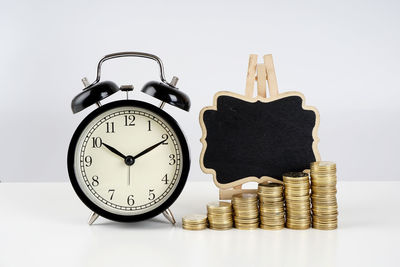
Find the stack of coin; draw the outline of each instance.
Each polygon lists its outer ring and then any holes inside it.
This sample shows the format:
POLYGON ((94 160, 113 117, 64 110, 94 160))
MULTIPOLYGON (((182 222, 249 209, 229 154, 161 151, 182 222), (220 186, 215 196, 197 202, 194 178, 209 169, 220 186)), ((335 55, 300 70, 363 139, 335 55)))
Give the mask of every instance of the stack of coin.
POLYGON ((256 193, 243 193, 232 196, 232 202, 234 210, 234 216, 235 226, 237 229, 248 230, 253 229, 257 229, 259 224, 258 211, 258 199, 256 193))
POLYGON ((190 230, 202 230, 207 228, 207 216, 205 215, 195 214, 193 215, 188 215, 183 217, 182 219, 182 223, 183 229, 190 230))
POLYGON ((310 191, 309 174, 302 172, 291 172, 283 174, 283 178, 285 189, 286 211, 286 224, 287 228, 301 230, 310 228, 311 221, 310 200, 310 191))
POLYGON ((232 209, 232 205, 228 202, 218 201, 216 202, 212 202, 208 204, 207 205, 207 214, 209 223, 209 227, 212 229, 219 230, 224 230, 231 229, 233 226, 232 209))
POLYGON ((259 208, 260 216, 260 228, 268 230, 278 230, 284 228, 285 221, 284 214, 283 184, 274 183, 263 183, 258 185, 259 208))
POLYGON ((320 161, 311 163, 311 181, 312 193, 311 198, 312 200, 313 228, 324 230, 332 230, 337 228, 337 222, 338 210, 336 195, 336 184, 337 180, 336 173, 336 164, 332 162, 320 161))

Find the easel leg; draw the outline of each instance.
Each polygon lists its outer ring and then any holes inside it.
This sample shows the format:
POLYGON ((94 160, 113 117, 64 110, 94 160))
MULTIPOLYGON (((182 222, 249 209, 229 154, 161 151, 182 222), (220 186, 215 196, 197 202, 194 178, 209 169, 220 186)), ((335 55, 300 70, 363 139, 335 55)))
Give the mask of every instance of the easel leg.
POLYGON ((97 213, 93 212, 90 216, 88 222, 89 225, 91 225, 96 221, 99 216, 97 213))
POLYGON ((171 224, 175 225, 176 221, 173 215, 173 214, 169 208, 167 209, 162 213, 167 220, 171 222, 171 224))

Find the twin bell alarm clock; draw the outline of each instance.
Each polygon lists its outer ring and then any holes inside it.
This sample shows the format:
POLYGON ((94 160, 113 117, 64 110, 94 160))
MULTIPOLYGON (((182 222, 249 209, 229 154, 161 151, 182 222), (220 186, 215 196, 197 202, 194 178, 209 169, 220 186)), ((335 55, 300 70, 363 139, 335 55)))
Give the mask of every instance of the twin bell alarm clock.
POLYGON ((98 63, 96 80, 91 84, 84 78, 85 89, 73 99, 71 105, 73 113, 79 113, 91 105, 99 106, 81 122, 73 135, 69 147, 67 159, 68 170, 71 183, 78 196, 89 209, 93 212, 89 220, 90 225, 100 216, 111 220, 123 222, 132 222, 147 219, 162 213, 174 224, 175 220, 169 208, 179 196, 186 182, 190 166, 190 158, 187 141, 175 119, 161 109, 166 103, 186 111, 190 110, 190 98, 176 87, 178 78, 174 77, 170 83, 166 81, 162 62, 159 57, 151 54, 138 52, 124 52, 106 55, 98 63), (157 62, 159 66, 161 81, 151 81, 144 85, 141 91, 160 100, 160 107, 142 101, 126 99, 112 102, 102 105, 101 101, 119 91, 128 92, 133 90, 133 86, 119 86, 111 81, 101 81, 101 64, 107 60, 122 57, 139 57, 151 59, 157 62))

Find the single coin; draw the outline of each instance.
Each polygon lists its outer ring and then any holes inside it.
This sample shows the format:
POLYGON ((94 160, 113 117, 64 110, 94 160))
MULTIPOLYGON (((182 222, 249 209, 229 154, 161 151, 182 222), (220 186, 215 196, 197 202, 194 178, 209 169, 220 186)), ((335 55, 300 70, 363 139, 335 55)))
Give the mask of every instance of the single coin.
POLYGON ((284 224, 280 225, 273 226, 261 224, 260 225, 259 227, 264 230, 280 230, 284 228, 284 224))
POLYGON ((188 230, 203 230, 207 228, 207 224, 190 225, 186 224, 182 224, 183 229, 188 230))
POLYGON ((232 210, 232 206, 231 203, 222 201, 216 201, 207 204, 207 209, 209 212, 213 212, 217 213, 230 211, 232 210))
POLYGON ((233 194, 233 199, 235 200, 239 199, 237 200, 256 200, 257 198, 257 194, 255 193, 242 193, 234 195, 233 194))
POLYGON ((231 226, 216 227, 210 227, 212 226, 208 227, 213 230, 228 230, 233 228, 232 224, 231 226))
POLYGON ((324 168, 335 168, 336 170, 336 163, 329 161, 317 161, 315 162, 311 162, 310 167, 313 168, 319 168, 317 169, 324 168))
POLYGON ((207 218, 207 216, 202 214, 193 214, 191 215, 187 215, 182 218, 182 222, 185 223, 202 223, 206 222, 207 218))

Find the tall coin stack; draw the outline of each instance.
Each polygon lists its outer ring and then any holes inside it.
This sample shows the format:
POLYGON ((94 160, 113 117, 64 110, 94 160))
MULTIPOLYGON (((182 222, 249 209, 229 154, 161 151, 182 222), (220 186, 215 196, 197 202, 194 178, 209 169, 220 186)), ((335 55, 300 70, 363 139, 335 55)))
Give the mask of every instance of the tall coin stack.
POLYGON ((258 185, 259 208, 260 214, 260 228, 268 230, 278 230, 284 228, 285 223, 284 210, 283 188, 283 184, 273 183, 263 183, 258 185))
POLYGON ((336 164, 332 162, 322 161, 311 163, 311 179, 312 193, 311 198, 312 200, 313 228, 324 230, 332 230, 337 228, 338 222, 337 223, 338 209, 336 195, 337 192, 336 187, 337 180, 336 173, 336 164))
POLYGON ((224 230, 231 229, 233 226, 232 205, 228 202, 218 201, 216 202, 212 202, 208 204, 207 205, 207 213, 209 224, 210 229, 220 230, 224 230))
POLYGON ((287 228, 301 230, 310 228, 311 221, 310 200, 310 191, 309 174, 302 172, 291 172, 283 174, 283 178, 285 189, 286 211, 286 224, 287 228))
POLYGON ((234 210, 234 216, 235 226, 237 229, 248 230, 253 229, 257 229, 259 224, 258 209, 258 199, 256 193, 240 193, 242 194, 237 194, 232 197, 232 202, 234 210))

